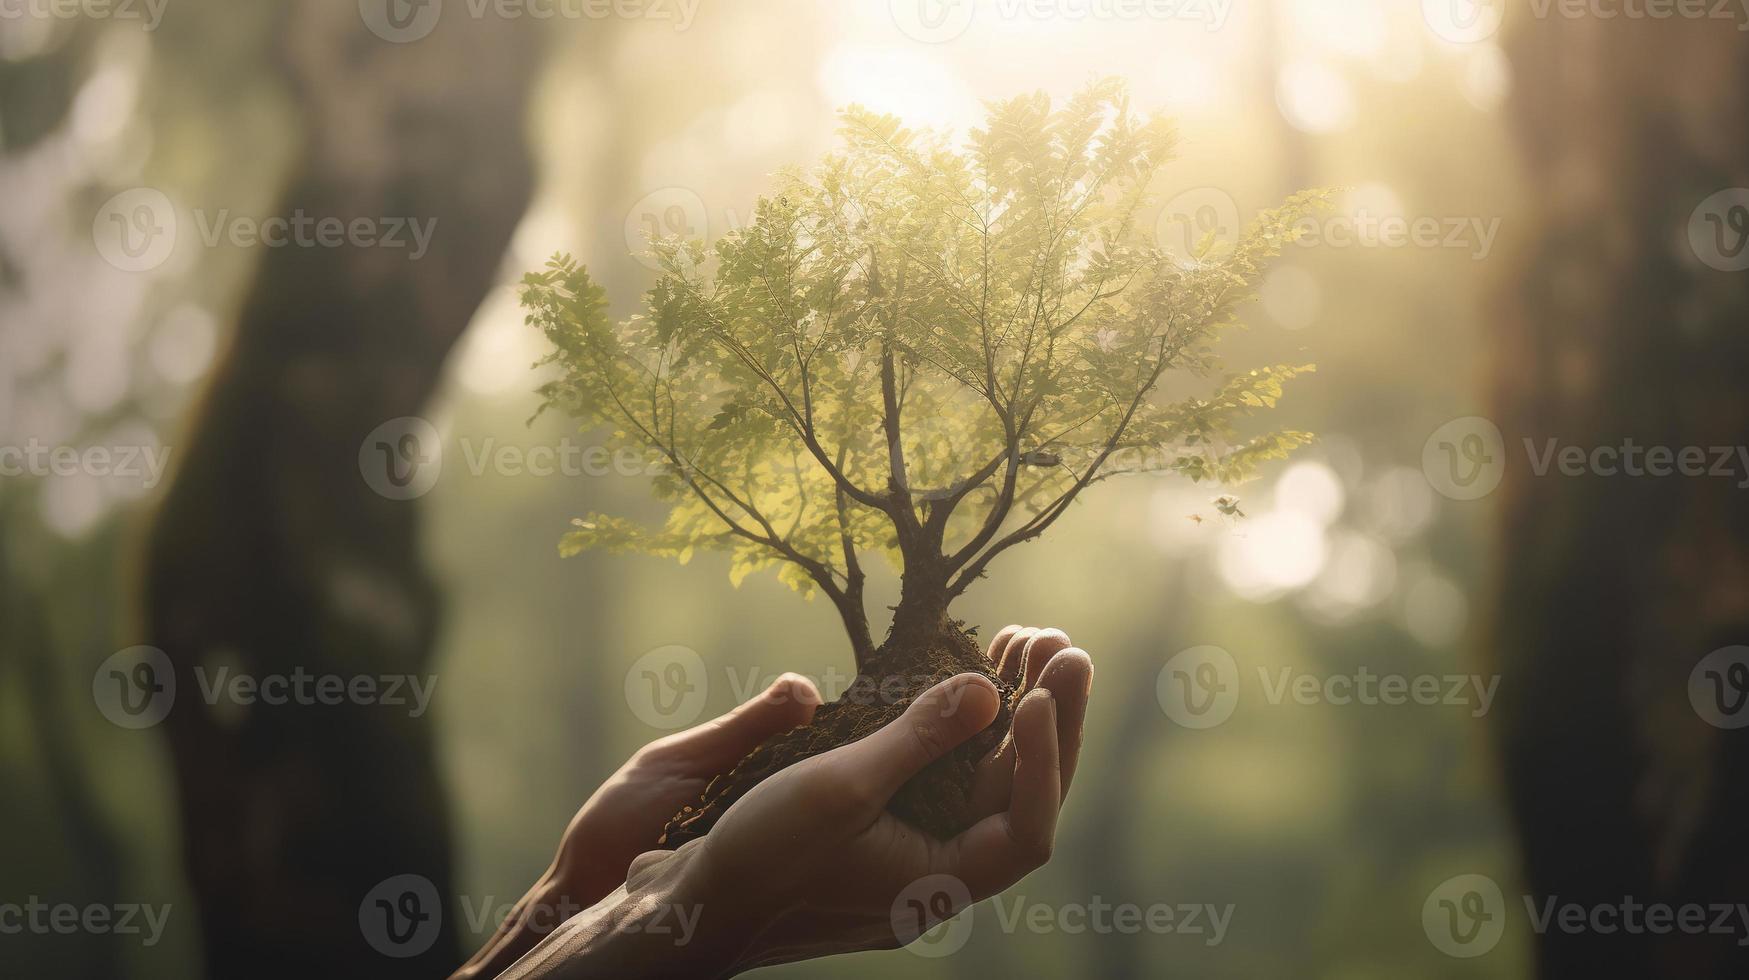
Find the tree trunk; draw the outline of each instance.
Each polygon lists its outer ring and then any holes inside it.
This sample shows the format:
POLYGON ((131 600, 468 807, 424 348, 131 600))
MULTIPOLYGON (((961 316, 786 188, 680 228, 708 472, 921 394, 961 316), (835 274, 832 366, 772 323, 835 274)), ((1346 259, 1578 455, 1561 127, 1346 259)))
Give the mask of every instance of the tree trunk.
POLYGON ((225 666, 254 677, 413 675, 429 683, 439 596, 418 562, 416 504, 378 495, 362 477, 360 448, 368 433, 388 420, 417 414, 434 389, 447 353, 487 292, 531 191, 531 166, 525 146, 524 106, 538 58, 522 21, 447 15, 427 38, 394 44, 367 32, 356 4, 305 3, 283 12, 281 64, 304 115, 304 151, 276 215, 435 222, 428 252, 415 260, 408 248, 288 247, 265 250, 254 282, 147 545, 143 614, 150 642, 170 653, 177 675, 177 702, 165 724, 177 773, 187 867, 205 937, 206 970, 213 976, 440 976, 459 962, 451 894, 448 808, 433 752, 432 716, 385 704, 208 704, 194 671, 225 666), (363 899, 380 881, 403 873, 429 879, 437 925, 391 959, 373 951, 360 918, 363 899))
MULTIPOLYGON (((1689 681, 1701 659, 1720 647, 1749 642, 1749 505, 1733 477, 1532 474, 1526 440, 1540 453, 1546 445, 1672 447, 1749 446, 1749 334, 1744 333, 1749 277, 1708 267, 1689 243, 1690 215, 1715 191, 1749 183, 1749 131, 1744 128, 1749 59, 1742 35, 1714 20, 1513 17, 1514 118, 1541 223, 1499 319, 1495 389, 1506 453, 1502 570, 1493 643, 1503 676, 1497 714, 1511 806, 1522 838, 1526 883, 1535 900, 1596 906, 1740 902, 1749 872, 1749 732, 1711 726, 1689 699, 1689 681)), ((1749 967, 1740 924, 1731 933, 1606 935, 1549 929, 1535 939, 1542 976, 1742 977, 1749 967)))

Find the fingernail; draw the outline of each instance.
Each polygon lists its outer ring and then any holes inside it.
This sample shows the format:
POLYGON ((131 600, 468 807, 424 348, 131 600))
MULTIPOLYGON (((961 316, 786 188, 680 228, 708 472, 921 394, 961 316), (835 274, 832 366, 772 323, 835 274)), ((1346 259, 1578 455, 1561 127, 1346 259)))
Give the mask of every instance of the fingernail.
POLYGON ((801 675, 785 671, 771 687, 772 696, 781 699, 792 699, 807 704, 817 704, 821 703, 811 684, 801 675))

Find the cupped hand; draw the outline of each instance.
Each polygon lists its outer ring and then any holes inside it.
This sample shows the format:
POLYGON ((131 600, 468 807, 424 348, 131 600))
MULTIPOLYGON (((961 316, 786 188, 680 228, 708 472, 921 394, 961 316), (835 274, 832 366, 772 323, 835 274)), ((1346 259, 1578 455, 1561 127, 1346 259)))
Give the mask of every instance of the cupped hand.
POLYGON ((947 679, 916 699, 899 719, 858 741, 796 764, 765 780, 727 810, 708 836, 672 852, 648 852, 634 860, 626 886, 634 897, 645 883, 685 879, 684 893, 695 897, 705 929, 731 930, 746 937, 733 954, 733 970, 838 953, 901 946, 969 903, 999 893, 1050 858, 1059 812, 1076 765, 1092 672, 1090 659, 1058 631, 1009 627, 992 640, 990 654, 999 674, 1019 687, 1011 734, 978 767, 972 798, 982 818, 952 840, 938 840, 886 812, 889 799, 911 776, 990 724, 998 714, 998 692, 986 677, 969 673, 947 679))
POLYGON ((654 846, 667 821, 685 804, 696 802, 712 777, 727 770, 768 737, 809 722, 822 699, 812 682, 796 674, 784 674, 760 695, 716 719, 645 745, 614 773, 575 814, 563 835, 555 860, 539 881, 515 907, 490 940, 455 977, 495 976, 576 912, 592 905, 624 883, 633 858, 654 846))

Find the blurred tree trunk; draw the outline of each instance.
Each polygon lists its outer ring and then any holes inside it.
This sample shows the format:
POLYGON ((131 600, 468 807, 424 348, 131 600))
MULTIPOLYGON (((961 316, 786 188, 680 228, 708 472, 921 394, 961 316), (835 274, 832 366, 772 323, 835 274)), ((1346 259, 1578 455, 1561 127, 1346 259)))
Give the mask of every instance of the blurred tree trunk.
MULTIPOLYGON (((1512 119, 1526 162, 1533 228, 1500 317, 1494 390, 1507 453, 1501 576, 1493 638, 1504 676, 1497 713, 1512 808, 1521 834, 1526 882, 1536 901, 1600 905, 1741 902, 1749 875, 1749 732, 1707 725, 1688 701, 1689 674, 1709 651, 1749 641, 1749 498, 1734 477, 1534 476, 1524 443, 1586 446, 1749 446, 1749 273, 1718 272, 1698 261, 1688 239, 1690 216, 1714 191, 1749 184, 1749 46, 1731 24, 1714 20, 1534 19, 1515 6, 1507 18, 1515 73, 1512 119)), ((1541 976, 1726 977, 1749 976, 1741 925, 1732 918, 1732 934, 1606 935, 1549 931, 1535 940, 1541 976)))
POLYGON ((186 863, 205 937, 206 970, 215 977, 443 975, 460 961, 452 892, 448 807, 434 755, 432 713, 413 718, 407 705, 207 705, 193 670, 227 665, 249 675, 410 675, 429 680, 439 599, 418 558, 416 504, 373 493, 361 474, 360 444, 383 421, 418 414, 437 384, 447 353, 490 287, 532 189, 524 114, 538 53, 524 21, 447 14, 429 37, 393 44, 367 31, 356 3, 308 2, 285 7, 279 37, 279 62, 303 117, 303 149, 275 215, 436 221, 428 252, 415 260, 410 247, 265 248, 227 356, 218 367, 147 546, 143 610, 151 642, 169 652, 177 669, 177 706, 166 723, 178 777, 186 863), (424 875, 444 903, 438 937, 422 955, 387 959, 368 946, 360 922, 360 904, 376 883, 399 874, 424 875))

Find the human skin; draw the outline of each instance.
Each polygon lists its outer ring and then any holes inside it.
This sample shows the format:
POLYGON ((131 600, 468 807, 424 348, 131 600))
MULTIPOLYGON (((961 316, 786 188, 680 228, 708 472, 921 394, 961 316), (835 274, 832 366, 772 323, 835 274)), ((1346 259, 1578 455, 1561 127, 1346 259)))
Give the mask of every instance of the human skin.
POLYGON ((496 933, 455 977, 726 976, 756 966, 902 944, 893 922, 894 902, 920 878, 950 874, 973 902, 997 893, 1049 859, 1057 816, 1075 770, 1092 673, 1091 660, 1060 631, 1010 626, 994 636, 988 651, 997 674, 1023 691, 1010 734, 977 767, 971 799, 982 820, 948 842, 937 840, 885 812, 888 799, 918 770, 989 725, 999 710, 997 690, 980 674, 961 674, 919 696, 902 717, 868 737, 796 764, 764 781, 730 809, 709 835, 671 852, 647 850, 670 815, 699 796, 707 782, 767 737, 808 721, 821 698, 807 679, 786 674, 761 695, 719 718, 643 747, 590 798, 567 828, 554 862, 496 933))

